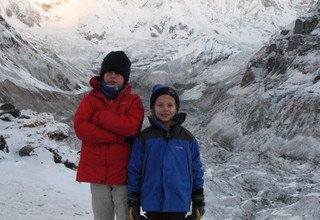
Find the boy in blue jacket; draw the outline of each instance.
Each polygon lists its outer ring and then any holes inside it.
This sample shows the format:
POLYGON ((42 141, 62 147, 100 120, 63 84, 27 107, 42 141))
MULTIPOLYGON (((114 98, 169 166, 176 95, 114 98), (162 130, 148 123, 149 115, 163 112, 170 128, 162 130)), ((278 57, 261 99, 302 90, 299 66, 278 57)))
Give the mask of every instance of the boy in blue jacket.
POLYGON ((135 220, 140 220, 140 205, 146 213, 148 220, 184 220, 192 201, 192 215, 191 219, 200 219, 204 213, 204 208, 205 204, 204 200, 203 183, 204 183, 203 176, 202 164, 200 160, 199 146, 196 139, 188 130, 181 126, 186 117, 186 113, 179 113, 179 97, 175 90, 167 86, 158 84, 153 87, 150 101, 151 115, 149 119, 151 125, 141 132, 134 142, 128 168, 128 192, 129 190, 128 202, 130 210, 130 219, 135 220))

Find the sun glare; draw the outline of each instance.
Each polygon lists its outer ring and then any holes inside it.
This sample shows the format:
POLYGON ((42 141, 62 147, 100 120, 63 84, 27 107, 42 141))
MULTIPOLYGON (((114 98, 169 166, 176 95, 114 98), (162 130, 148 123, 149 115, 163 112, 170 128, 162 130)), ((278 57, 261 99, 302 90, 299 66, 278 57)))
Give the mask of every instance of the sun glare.
POLYGON ((32 0, 33 2, 40 3, 48 3, 57 2, 54 0, 32 0))
POLYGON ((42 7, 46 13, 49 13, 49 19, 47 20, 45 25, 52 27, 67 28, 73 27, 79 24, 80 19, 84 18, 98 7, 101 4, 96 3, 100 1, 82 0, 30 0, 34 3, 42 7))

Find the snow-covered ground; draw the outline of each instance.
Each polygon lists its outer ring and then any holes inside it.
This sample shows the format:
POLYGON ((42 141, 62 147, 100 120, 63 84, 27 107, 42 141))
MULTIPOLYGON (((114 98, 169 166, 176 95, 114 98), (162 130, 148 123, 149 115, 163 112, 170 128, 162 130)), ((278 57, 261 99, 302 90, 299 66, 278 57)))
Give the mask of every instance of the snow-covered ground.
POLYGON ((76 182, 75 177, 76 172, 68 168, 62 163, 55 163, 53 159, 53 151, 57 153, 62 157, 62 161, 76 162, 78 159, 77 150, 73 150, 62 140, 59 141, 49 138, 50 134, 68 134, 69 127, 65 124, 56 122, 51 114, 43 113, 38 113, 29 110, 21 112, 24 118, 12 118, 12 121, 6 121, 0 120, 0 133, 4 138, 7 144, 9 151, 8 153, 0 151, 0 167, 1 171, 0 180, 0 220, 23 220, 28 219, 37 220, 54 219, 59 220, 82 219, 92 219, 90 193, 88 184, 76 182), (20 149, 28 145, 35 149, 27 156, 19 156, 20 149), (25 120, 25 116, 31 117, 25 120))

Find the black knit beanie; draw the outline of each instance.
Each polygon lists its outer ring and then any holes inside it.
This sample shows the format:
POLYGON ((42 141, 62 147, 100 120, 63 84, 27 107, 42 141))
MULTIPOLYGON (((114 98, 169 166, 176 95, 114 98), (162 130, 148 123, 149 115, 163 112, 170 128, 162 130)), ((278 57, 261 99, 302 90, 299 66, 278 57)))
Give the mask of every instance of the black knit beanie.
POLYGON ((111 51, 104 59, 101 65, 100 73, 100 80, 102 80, 103 82, 104 75, 106 72, 111 71, 115 71, 121 74, 124 78, 124 83, 127 83, 129 79, 130 73, 131 62, 130 61, 126 54, 122 51, 111 51))
POLYGON ((152 89, 152 94, 150 100, 150 108, 151 110, 155 103, 157 98, 161 95, 163 95, 165 94, 170 96, 174 98, 177 106, 177 111, 179 111, 179 106, 180 104, 179 97, 176 91, 172 88, 164 85, 158 84, 156 84, 152 89))

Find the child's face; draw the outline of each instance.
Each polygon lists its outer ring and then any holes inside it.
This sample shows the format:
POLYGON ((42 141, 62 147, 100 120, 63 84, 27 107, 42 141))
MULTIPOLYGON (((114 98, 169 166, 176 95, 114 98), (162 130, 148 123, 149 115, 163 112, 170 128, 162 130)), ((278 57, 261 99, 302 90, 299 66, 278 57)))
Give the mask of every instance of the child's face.
POLYGON ((104 82, 108 84, 109 85, 116 86, 120 86, 124 84, 124 78, 120 73, 113 71, 109 71, 104 74, 104 82))
POLYGON ((175 100, 172 96, 167 95, 163 94, 165 95, 161 95, 157 98, 155 103, 152 109, 153 113, 155 116, 164 126, 169 128, 171 125, 171 121, 177 112, 177 110, 175 100))

